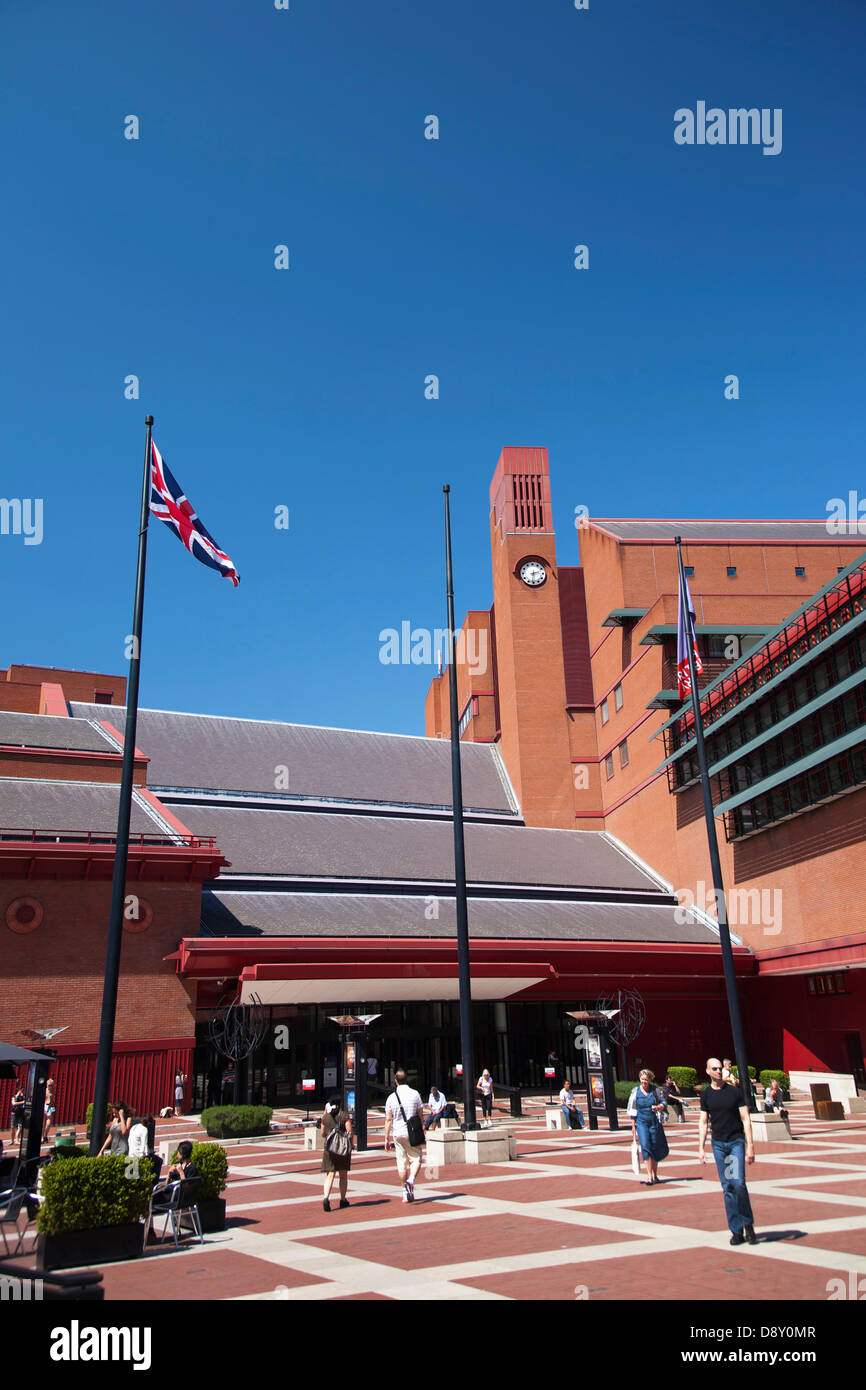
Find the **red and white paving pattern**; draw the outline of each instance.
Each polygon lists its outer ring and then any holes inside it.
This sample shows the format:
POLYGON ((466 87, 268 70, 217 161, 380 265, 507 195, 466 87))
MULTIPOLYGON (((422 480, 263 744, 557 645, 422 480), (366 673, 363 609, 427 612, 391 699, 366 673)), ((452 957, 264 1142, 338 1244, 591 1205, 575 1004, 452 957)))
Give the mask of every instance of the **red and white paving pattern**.
MULTIPOLYGON (((513 1124, 517 1134, 518 1161, 480 1167, 421 1168, 414 1204, 404 1205, 393 1157, 382 1149, 382 1117, 371 1116, 370 1151, 353 1158, 347 1209, 323 1213, 320 1153, 303 1152, 299 1112, 278 1112, 275 1119, 291 1126, 280 1137, 231 1145, 226 1230, 199 1242, 168 1243, 137 1261, 102 1266, 106 1299, 173 1300, 203 1299, 600 1300, 828 1300, 828 1281, 855 1278, 866 1293, 866 1117, 831 1124, 813 1120, 809 1103, 795 1101, 790 1108, 796 1144, 758 1145, 747 1179, 760 1242, 731 1248, 715 1166, 697 1164, 697 1108, 692 1105, 686 1124, 667 1126, 671 1153, 660 1169, 661 1185, 643 1188, 630 1167, 630 1129, 568 1132, 546 1131, 541 1102, 513 1124)), ((161 1123, 158 1138, 203 1137, 194 1119, 161 1123)))

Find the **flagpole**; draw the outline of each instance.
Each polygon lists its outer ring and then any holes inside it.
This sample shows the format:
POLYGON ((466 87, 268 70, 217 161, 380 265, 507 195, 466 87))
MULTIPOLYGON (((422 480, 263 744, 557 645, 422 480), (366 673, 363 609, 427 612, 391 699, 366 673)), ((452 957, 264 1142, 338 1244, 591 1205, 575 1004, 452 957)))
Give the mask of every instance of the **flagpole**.
POLYGON ((692 619, 686 596, 686 586, 681 547, 681 537, 677 536, 675 540, 678 564, 680 613, 687 631, 686 642, 694 720, 694 727, 710 859, 716 903, 731 1033, 744 1100, 750 1111, 755 1109, 748 1070, 724 888, 706 754, 695 664, 692 619))
POLYGON ((90 1146, 91 1157, 97 1155, 105 1137, 104 1119, 108 1100, 114 1035, 125 898, 137 723, 140 659, 144 599, 147 534, 149 515, 152 415, 146 416, 146 441, 143 476, 132 638, 126 700, 126 712, 121 781, 109 922, 90 1146))
POLYGON ((452 785, 459 993, 459 1007, 463 1077, 464 1115, 463 1130, 477 1130, 473 1060, 473 1043, 467 897, 457 681, 455 653, 455 628, 450 519, 450 485, 444 485, 446 546, 446 585, 448 624, 448 656, 452 769, 452 785))

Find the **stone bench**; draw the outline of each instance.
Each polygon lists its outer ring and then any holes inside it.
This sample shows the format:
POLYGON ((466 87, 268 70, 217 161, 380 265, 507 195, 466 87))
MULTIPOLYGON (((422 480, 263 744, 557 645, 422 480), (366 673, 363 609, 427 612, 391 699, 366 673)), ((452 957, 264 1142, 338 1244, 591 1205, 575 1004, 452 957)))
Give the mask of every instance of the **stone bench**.
POLYGON ((433 1169, 465 1162, 465 1148, 463 1131, 458 1127, 427 1132, 425 1164, 433 1169))
MULTIPOLYGON (((570 1131, 572 1127, 568 1123, 559 1104, 552 1105, 548 1103, 545 1106, 545 1118, 546 1128, 550 1130, 559 1130, 570 1131)), ((584 1119, 584 1128, 587 1122, 584 1119)))
POLYGON ((510 1161, 516 1159, 516 1136, 513 1130, 504 1126, 494 1126, 494 1128, 463 1132, 460 1128, 428 1132, 425 1164, 432 1169, 455 1164, 475 1165, 510 1161))
POLYGON ((796 1142, 792 1137, 788 1118, 776 1112, 752 1114, 751 1119, 751 1126, 753 1138, 756 1143, 762 1143, 766 1142, 779 1143, 796 1142))

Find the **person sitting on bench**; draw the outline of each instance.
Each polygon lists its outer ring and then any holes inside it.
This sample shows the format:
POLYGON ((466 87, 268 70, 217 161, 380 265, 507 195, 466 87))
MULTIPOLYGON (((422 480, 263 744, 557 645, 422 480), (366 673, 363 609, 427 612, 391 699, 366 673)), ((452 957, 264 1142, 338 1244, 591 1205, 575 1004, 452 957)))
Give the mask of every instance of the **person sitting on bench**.
POLYGON ((432 1086, 428 1102, 430 1114, 424 1124, 425 1132, 431 1128, 438 1128, 448 1109, 448 1103, 445 1097, 436 1086, 432 1086))
POLYGON ((584 1129, 584 1117, 573 1092, 570 1080, 566 1079, 560 1092, 559 1097, 560 1103, 567 1125, 571 1129, 584 1129))

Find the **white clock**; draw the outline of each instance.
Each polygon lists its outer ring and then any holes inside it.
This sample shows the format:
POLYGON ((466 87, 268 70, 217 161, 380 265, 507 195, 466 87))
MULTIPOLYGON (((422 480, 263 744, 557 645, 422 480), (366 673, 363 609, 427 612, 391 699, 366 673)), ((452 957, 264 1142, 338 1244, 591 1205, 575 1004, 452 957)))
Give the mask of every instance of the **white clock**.
POLYGON ((519 574, 521 579, 528 587, 538 587, 544 583, 547 577, 547 573, 544 564, 537 560, 527 560, 520 566, 519 574))

